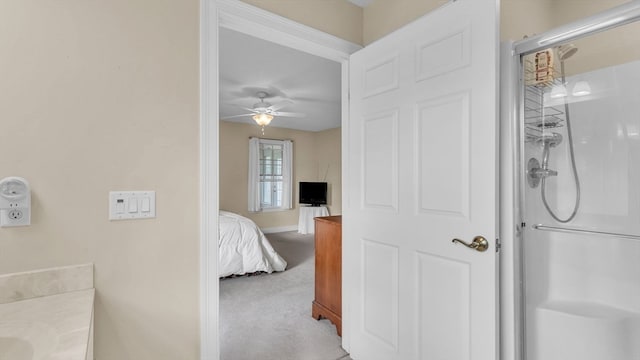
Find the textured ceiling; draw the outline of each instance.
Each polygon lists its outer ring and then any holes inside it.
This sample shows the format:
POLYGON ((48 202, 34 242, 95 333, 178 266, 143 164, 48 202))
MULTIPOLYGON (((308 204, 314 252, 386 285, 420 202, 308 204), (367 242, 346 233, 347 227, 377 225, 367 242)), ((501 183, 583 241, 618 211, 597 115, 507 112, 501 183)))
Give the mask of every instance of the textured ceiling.
MULTIPOLYGON (((341 123, 341 64, 227 29, 221 28, 219 45, 220 97, 220 118, 249 113, 245 108, 250 108, 259 101, 256 93, 263 90, 270 95, 264 100, 274 105, 284 102, 287 105, 278 110, 284 112, 305 113, 305 117, 286 117, 276 116, 269 126, 288 128, 309 131, 319 131, 339 127, 341 123)), ((229 121, 255 124, 250 116, 224 120, 229 121)))

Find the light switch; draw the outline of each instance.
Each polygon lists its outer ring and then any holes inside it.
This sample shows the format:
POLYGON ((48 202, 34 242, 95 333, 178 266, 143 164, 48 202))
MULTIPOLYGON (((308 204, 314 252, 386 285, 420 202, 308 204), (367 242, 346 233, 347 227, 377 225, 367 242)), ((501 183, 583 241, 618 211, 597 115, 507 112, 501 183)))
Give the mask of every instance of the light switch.
POLYGON ((155 199, 155 191, 113 191, 109 193, 109 220, 125 220, 134 219, 155 218, 156 216, 155 199))
POLYGON ((149 197, 143 197, 141 200, 141 212, 146 213, 150 212, 150 201, 149 197))
POLYGON ((128 208, 128 212, 131 213, 136 213, 138 212, 137 199, 138 198, 131 197, 130 199, 129 197, 128 208))

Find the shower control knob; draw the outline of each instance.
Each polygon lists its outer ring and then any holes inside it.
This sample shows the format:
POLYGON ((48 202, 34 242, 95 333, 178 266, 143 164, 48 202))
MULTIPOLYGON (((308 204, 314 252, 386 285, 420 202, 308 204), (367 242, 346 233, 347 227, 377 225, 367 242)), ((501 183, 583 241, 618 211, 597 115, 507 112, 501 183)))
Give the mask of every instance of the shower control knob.
POLYGON ((489 246, 488 241, 482 236, 476 236, 471 243, 467 243, 464 241, 456 238, 452 239, 453 244, 454 243, 460 243, 464 245, 469 248, 474 249, 480 252, 483 252, 487 250, 489 246))

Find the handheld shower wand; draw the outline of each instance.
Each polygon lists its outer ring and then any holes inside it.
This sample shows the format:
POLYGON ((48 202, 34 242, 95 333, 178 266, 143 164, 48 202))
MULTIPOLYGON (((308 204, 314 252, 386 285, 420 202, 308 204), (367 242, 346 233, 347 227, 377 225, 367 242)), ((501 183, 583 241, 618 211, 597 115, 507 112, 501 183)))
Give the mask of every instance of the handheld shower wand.
MULTIPOLYGON (((551 147, 556 147, 562 142, 562 138, 561 134, 557 133, 552 133, 551 136, 543 138, 542 142, 543 142, 542 166, 542 170, 548 170, 548 165, 550 150, 551 147)), ((557 172, 553 171, 555 174, 552 175, 557 175, 557 172)))
MULTIPOLYGON (((563 219, 555 214, 548 204, 546 197, 546 176, 541 176, 541 195, 544 206, 552 217, 557 221, 561 223, 566 223, 572 220, 576 215, 579 207, 581 194, 579 178, 577 173, 570 117, 569 106, 566 96, 564 96, 564 107, 567 126, 568 147, 569 149, 572 170, 575 183, 576 198, 573 210, 569 217, 563 219)), ((557 51, 560 61, 562 86, 566 86, 565 69, 564 61, 574 55, 578 49, 572 44, 568 44, 557 47, 557 51)), ((544 142, 542 166, 542 169, 548 171, 547 167, 550 147, 557 145, 559 141, 552 146, 550 142, 544 142)))

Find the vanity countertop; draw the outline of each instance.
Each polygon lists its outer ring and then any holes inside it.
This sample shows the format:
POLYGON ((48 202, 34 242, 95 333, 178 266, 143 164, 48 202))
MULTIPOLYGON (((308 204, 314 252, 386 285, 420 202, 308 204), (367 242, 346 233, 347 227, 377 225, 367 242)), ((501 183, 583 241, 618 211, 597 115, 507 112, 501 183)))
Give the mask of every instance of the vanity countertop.
POLYGON ((75 266, 63 267, 19 273, 0 275, 0 359, 20 360, 25 359, 48 360, 84 360, 93 358, 93 315, 95 290, 93 286, 93 268, 91 264, 75 266))
POLYGON ((0 304, 0 338, 11 339, 26 342, 30 347, 35 359, 50 359, 85 360, 87 353, 90 335, 94 296, 94 289, 77 291, 28 299, 4 304, 0 304))

